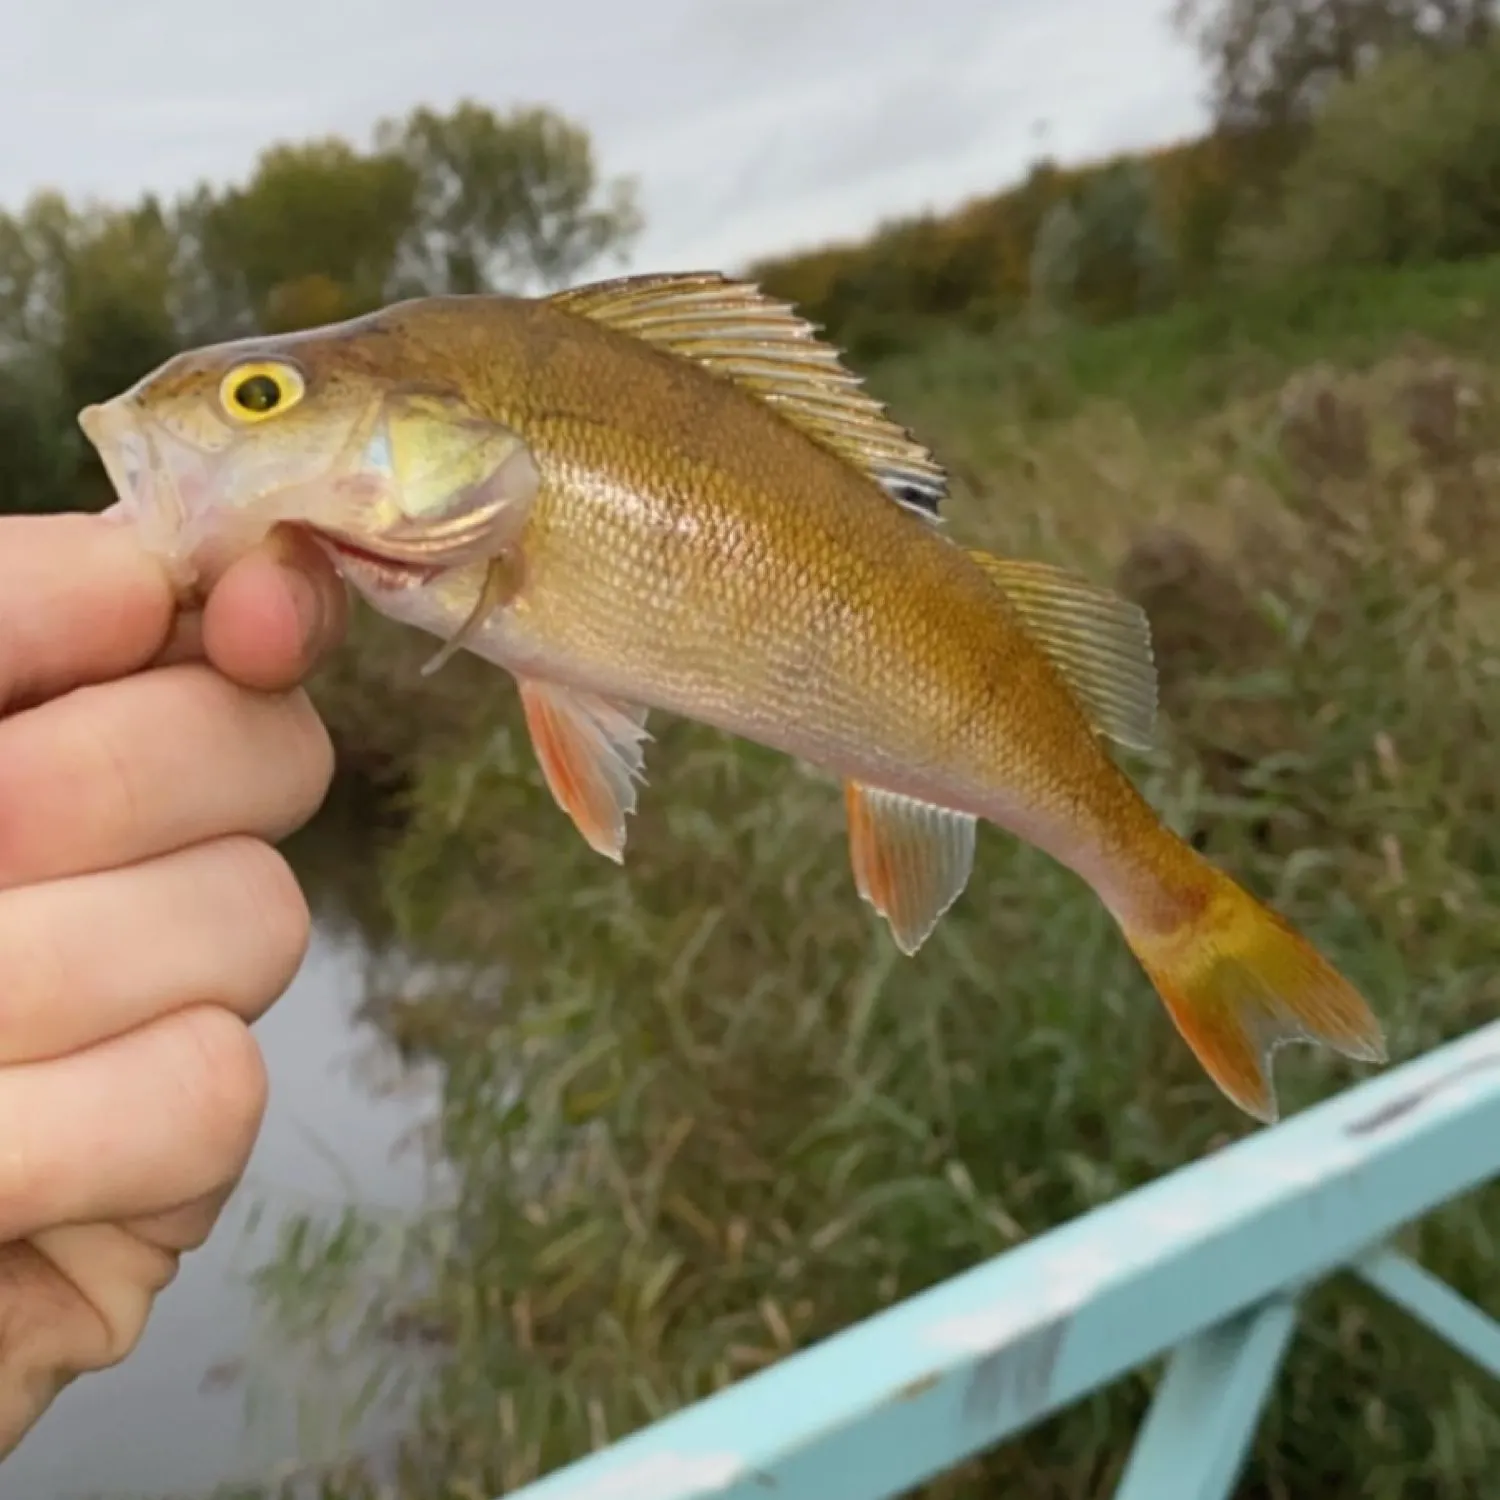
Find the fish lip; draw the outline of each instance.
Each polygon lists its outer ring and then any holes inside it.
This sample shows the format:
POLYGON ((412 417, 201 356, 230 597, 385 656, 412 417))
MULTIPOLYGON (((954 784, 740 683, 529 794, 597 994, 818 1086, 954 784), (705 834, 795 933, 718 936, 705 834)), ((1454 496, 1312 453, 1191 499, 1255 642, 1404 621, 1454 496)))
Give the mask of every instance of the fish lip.
POLYGON ((308 531, 343 576, 356 576, 362 585, 372 586, 382 592, 392 592, 424 587, 447 569, 442 565, 418 562, 384 552, 363 542, 358 542, 328 530, 310 527, 308 531))
POLYGON ((181 591, 193 585, 195 574, 181 544, 187 516, 175 476, 170 474, 153 439, 150 419, 127 394, 83 407, 77 418, 80 428, 97 453, 118 501, 113 510, 135 527, 145 546, 166 561, 181 591))
POLYGON ((150 480, 157 477, 154 450, 145 415, 126 397, 117 397, 108 401, 87 405, 78 414, 78 424, 97 453, 120 502, 127 512, 137 514, 147 503, 159 499, 150 480))

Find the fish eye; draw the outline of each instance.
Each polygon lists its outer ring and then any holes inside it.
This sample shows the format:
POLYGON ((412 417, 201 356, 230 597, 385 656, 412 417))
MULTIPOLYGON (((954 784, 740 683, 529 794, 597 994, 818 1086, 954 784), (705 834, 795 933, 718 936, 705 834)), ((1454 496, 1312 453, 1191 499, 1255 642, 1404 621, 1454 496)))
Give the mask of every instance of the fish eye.
POLYGON ((225 376, 220 389, 220 400, 228 414, 240 422, 256 422, 288 410, 301 399, 305 388, 300 374, 291 366, 277 363, 261 362, 238 366, 225 376))

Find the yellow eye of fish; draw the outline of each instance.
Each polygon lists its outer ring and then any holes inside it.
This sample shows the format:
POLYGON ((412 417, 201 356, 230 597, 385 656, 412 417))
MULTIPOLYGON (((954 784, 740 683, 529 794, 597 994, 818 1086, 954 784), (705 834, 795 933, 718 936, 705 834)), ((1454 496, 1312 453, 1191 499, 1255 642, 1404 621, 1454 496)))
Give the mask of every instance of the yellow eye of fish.
POLYGON ((237 367, 226 376, 221 386, 221 401, 229 415, 242 422, 255 422, 288 410, 301 399, 304 388, 301 376, 289 365, 262 363, 237 367))

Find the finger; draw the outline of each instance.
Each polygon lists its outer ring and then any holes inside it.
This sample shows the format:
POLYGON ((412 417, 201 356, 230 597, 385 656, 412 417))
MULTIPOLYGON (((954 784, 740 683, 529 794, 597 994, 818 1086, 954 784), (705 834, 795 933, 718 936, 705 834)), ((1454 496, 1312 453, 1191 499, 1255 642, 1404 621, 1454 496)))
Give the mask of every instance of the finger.
POLYGON ((4 1457, 68 1382, 78 1374, 107 1367, 123 1358, 138 1342, 155 1296, 172 1280, 179 1257, 113 1224, 56 1228, 29 1239, 0 1245, 0 1458, 4 1457))
POLYGON ((306 901, 287 863, 268 843, 235 836, 198 845, 137 865, 0 891, 0 1065, 46 1059, 76 1051, 199 1001, 222 1005, 248 1023, 258 1018, 290 984, 306 953, 311 925, 306 901))
POLYGON ((170 1254, 177 1255, 199 1248, 208 1238, 241 1179, 237 1179, 186 1204, 127 1221, 122 1226, 148 1244, 170 1254))
POLYGON ((0 1243, 60 1225, 130 1220, 157 1214, 218 1191, 242 1176, 264 1111, 267 1083, 261 1054, 244 1022, 217 1006, 195 1004, 76 1054, 0 1070, 0 1243))
POLYGON ((279 695, 247 692, 204 665, 172 666, 89 688, 0 722, 0 888, 127 864, 236 832, 276 841, 303 824, 318 809, 332 777, 333 755, 327 732, 302 691, 279 695))
POLYGON ((206 656, 220 671, 246 686, 267 690, 285 689, 300 682, 345 632, 348 612, 347 591, 328 559, 306 535, 288 528, 279 528, 264 545, 231 566, 214 586, 203 611, 202 640, 206 656))
POLYGON ((92 515, 0 517, 0 710, 60 694, 75 686, 121 676, 147 663, 165 641, 174 610, 174 597, 164 566, 143 552, 129 530, 92 515))

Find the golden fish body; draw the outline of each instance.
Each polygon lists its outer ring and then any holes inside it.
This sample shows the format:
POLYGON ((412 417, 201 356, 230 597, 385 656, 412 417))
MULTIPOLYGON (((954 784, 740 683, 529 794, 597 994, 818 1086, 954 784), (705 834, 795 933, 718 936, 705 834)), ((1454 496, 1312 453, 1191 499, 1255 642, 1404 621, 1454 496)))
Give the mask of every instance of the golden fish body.
MULTIPOLYGON (((623 335, 583 325, 513 395, 476 390, 470 400, 525 436, 543 480, 519 544, 517 592, 469 640, 470 649, 516 672, 704 721, 848 776, 1039 834, 1052 807, 1107 806, 1093 791, 1127 786, 1094 740, 1073 696, 975 560, 859 472, 735 389, 663 357, 646 359, 623 335)), ((477 565, 387 604, 409 622, 449 638, 474 609, 486 570, 477 565)), ((1059 855, 1079 841, 1071 824, 1055 831, 1059 855)), ((543 304, 528 315, 574 319, 543 304)))
POLYGON ((375 608, 506 667, 518 681, 533 742, 552 792, 596 850, 621 858, 651 708, 688 716, 797 756, 844 779, 855 881, 907 953, 917 949, 968 881, 977 818, 1006 827, 1076 870, 1108 905, 1186 1038, 1224 1091, 1253 1114, 1273 1117, 1268 1054, 1280 1041, 1313 1036, 1359 1058, 1383 1055, 1378 1027, 1360 997, 1294 932, 1167 830, 1106 752, 1099 738, 1148 743, 1156 698, 1147 624, 1135 606, 1065 571, 967 552, 932 524, 945 482, 935 459, 888 418, 802 320, 750 287, 714 276, 626 278, 542 299, 448 298, 409 303, 333 328, 191 352, 82 419, 126 498, 186 550, 185 570, 234 551, 277 520, 309 525, 375 608))

